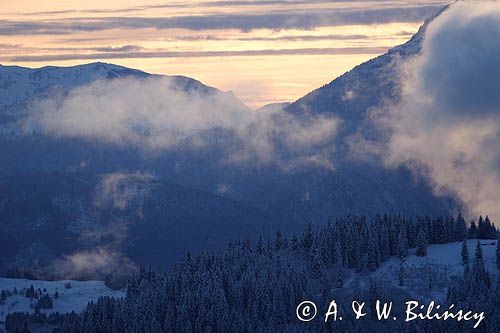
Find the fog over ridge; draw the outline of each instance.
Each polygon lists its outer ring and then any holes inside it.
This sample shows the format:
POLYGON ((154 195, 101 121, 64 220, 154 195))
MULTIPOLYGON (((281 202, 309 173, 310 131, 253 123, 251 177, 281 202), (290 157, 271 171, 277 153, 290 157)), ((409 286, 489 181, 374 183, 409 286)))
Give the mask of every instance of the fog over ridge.
POLYGON ((125 78, 110 80, 100 80, 70 91, 67 96, 54 94, 35 102, 28 116, 23 122, 23 127, 26 132, 37 131, 56 137, 80 138, 118 145, 133 145, 147 152, 161 152, 185 146, 197 149, 203 149, 208 146, 212 148, 218 144, 211 137, 213 131, 219 129, 226 131, 237 144, 224 147, 224 159, 220 162, 235 163, 253 161, 260 164, 276 164, 286 169, 293 169, 296 165, 313 164, 332 169, 332 148, 328 145, 336 135, 339 119, 332 116, 322 116, 303 118, 292 116, 281 111, 275 112, 255 112, 247 108, 231 93, 196 91, 190 91, 177 88, 170 77, 151 77, 149 78, 125 78))

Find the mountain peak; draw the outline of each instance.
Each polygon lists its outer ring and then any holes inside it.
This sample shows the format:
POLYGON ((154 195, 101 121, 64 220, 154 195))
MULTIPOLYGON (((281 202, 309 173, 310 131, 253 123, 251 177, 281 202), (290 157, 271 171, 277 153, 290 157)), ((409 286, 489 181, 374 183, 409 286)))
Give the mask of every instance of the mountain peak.
POLYGON ((416 33, 405 43, 391 49, 386 53, 357 66, 325 85, 309 93, 285 108, 285 111, 295 114, 333 114, 341 118, 343 122, 342 130, 347 134, 352 134, 358 130, 366 117, 366 113, 370 108, 380 106, 383 101, 398 99, 399 93, 399 86, 397 80, 397 68, 396 63, 401 60, 418 54, 421 49, 427 25, 449 8, 449 4, 426 20, 416 33))

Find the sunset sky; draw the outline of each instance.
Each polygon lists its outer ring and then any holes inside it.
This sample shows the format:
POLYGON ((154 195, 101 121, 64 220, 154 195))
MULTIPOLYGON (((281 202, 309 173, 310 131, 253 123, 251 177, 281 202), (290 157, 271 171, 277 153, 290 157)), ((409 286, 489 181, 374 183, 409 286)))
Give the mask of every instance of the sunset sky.
POLYGON ((0 7, 0 63, 4 65, 18 65, 32 67, 51 65, 66 66, 98 61, 113 63, 143 70, 150 73, 189 76, 223 90, 231 90, 250 107, 255 108, 271 102, 292 101, 335 78, 356 65, 385 52, 390 47, 403 43, 415 33, 424 19, 434 13, 450 1, 430 0, 426 1, 398 0, 381 1, 317 0, 229 0, 179 1, 99 0, 76 1, 2 0, 0 7))

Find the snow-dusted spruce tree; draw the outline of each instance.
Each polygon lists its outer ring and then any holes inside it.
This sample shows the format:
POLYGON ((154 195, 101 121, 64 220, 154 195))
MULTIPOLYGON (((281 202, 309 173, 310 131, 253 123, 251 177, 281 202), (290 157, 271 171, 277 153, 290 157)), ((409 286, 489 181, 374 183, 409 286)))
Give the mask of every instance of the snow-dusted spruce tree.
POLYGON ((408 253, 408 242, 405 229, 402 227, 398 236, 398 255, 400 258, 404 258, 407 257, 408 253))
POLYGON ((371 233, 370 234, 368 241, 368 266, 369 270, 373 272, 374 271, 379 267, 380 263, 380 257, 379 252, 378 243, 375 232, 371 233))
POLYGON ((372 308, 374 308, 376 301, 381 299, 381 294, 379 285, 375 279, 371 276, 369 278, 369 302, 372 308))
POLYGON ((475 221, 473 220, 470 225, 469 232, 469 238, 472 239, 477 238, 477 227, 475 221))
POLYGON ((486 228, 487 228, 484 220, 482 216, 480 216, 478 221, 477 230, 477 238, 483 239, 487 237, 485 237, 486 228))
POLYGON ((447 239, 447 235, 446 224, 445 220, 441 217, 440 217, 436 219, 435 230, 436 243, 441 244, 446 243, 447 239))
POLYGON ((467 228, 465 220, 461 214, 460 213, 457 217, 456 221, 455 234, 455 239, 465 239, 467 236, 467 228))
MULTIPOLYGON (((448 304, 454 304, 458 307, 485 311, 486 322, 482 324, 481 331, 486 332, 499 332, 500 326, 500 312, 497 310, 500 305, 500 285, 498 285, 499 280, 497 280, 497 286, 492 286, 490 276, 484 266, 482 250, 479 241, 476 246, 475 254, 473 259, 472 268, 467 264, 464 268, 464 272, 463 276, 452 283, 448 289, 447 300, 448 304)), ((464 330, 464 327, 457 324, 457 329, 464 330)), ((453 325, 447 330, 452 332, 453 325)))
POLYGON ((333 258, 334 262, 333 268, 334 280, 335 286, 338 288, 342 288, 344 283, 345 269, 345 268, 340 248, 341 247, 337 244, 334 248, 333 258))
POLYGON ((389 229, 386 223, 384 223, 378 228, 379 232, 379 243, 380 259, 382 262, 387 261, 391 254, 390 251, 391 248, 389 242, 389 229))
POLYGON ((312 251, 312 258, 311 267, 314 277, 319 278, 321 275, 325 267, 324 263, 324 259, 318 246, 315 246, 312 251))
POLYGON ((497 231, 494 225, 491 221, 488 216, 486 216, 481 229, 480 227, 478 231, 480 236, 479 238, 488 239, 496 239, 497 237, 497 231))
POLYGON ((416 255, 419 256, 426 256, 427 254, 427 248, 428 244, 427 237, 423 228, 421 228, 418 233, 417 237, 416 246, 416 255))
POLYGON ((469 263, 469 253, 468 248, 467 241, 468 240, 464 239, 462 244, 461 253, 462 261, 464 266, 468 265, 469 263))
POLYGON ((303 235, 301 245, 302 249, 307 253, 312 249, 314 241, 314 232, 311 224, 309 224, 306 229, 303 235))
POLYGON ((472 274, 472 278, 473 288, 489 288, 491 284, 491 280, 484 264, 483 255, 481 245, 478 239, 475 252, 475 257, 471 274, 472 274))

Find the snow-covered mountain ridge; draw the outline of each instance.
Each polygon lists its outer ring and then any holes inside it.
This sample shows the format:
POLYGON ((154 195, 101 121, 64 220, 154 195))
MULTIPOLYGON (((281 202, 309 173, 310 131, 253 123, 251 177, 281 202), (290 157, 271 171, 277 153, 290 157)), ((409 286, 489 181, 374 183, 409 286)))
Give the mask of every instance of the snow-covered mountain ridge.
MULTIPOLYGON (((215 88, 209 87, 194 79, 182 76, 167 76, 150 74, 142 71, 108 63, 97 62, 69 67, 60 67, 50 66, 34 69, 17 66, 4 66, 0 65, 0 113, 9 110, 22 108, 31 98, 49 93, 55 89, 60 89, 63 93, 67 93, 73 89, 93 82, 97 80, 105 80, 130 77, 134 78, 167 77, 172 79, 178 88, 188 91, 196 90, 205 93, 223 93, 215 88)), ((226 95, 236 98, 230 91, 226 95)))
POLYGON ((149 74, 139 71, 115 65, 100 63, 92 63, 92 64, 70 67, 55 67, 51 66, 33 69, 17 66, 4 66, 0 65, 0 110, 4 110, 26 102, 30 98, 48 92, 48 90, 58 87, 67 91, 77 87, 99 79, 106 79, 129 76, 140 77, 147 77, 149 74))

